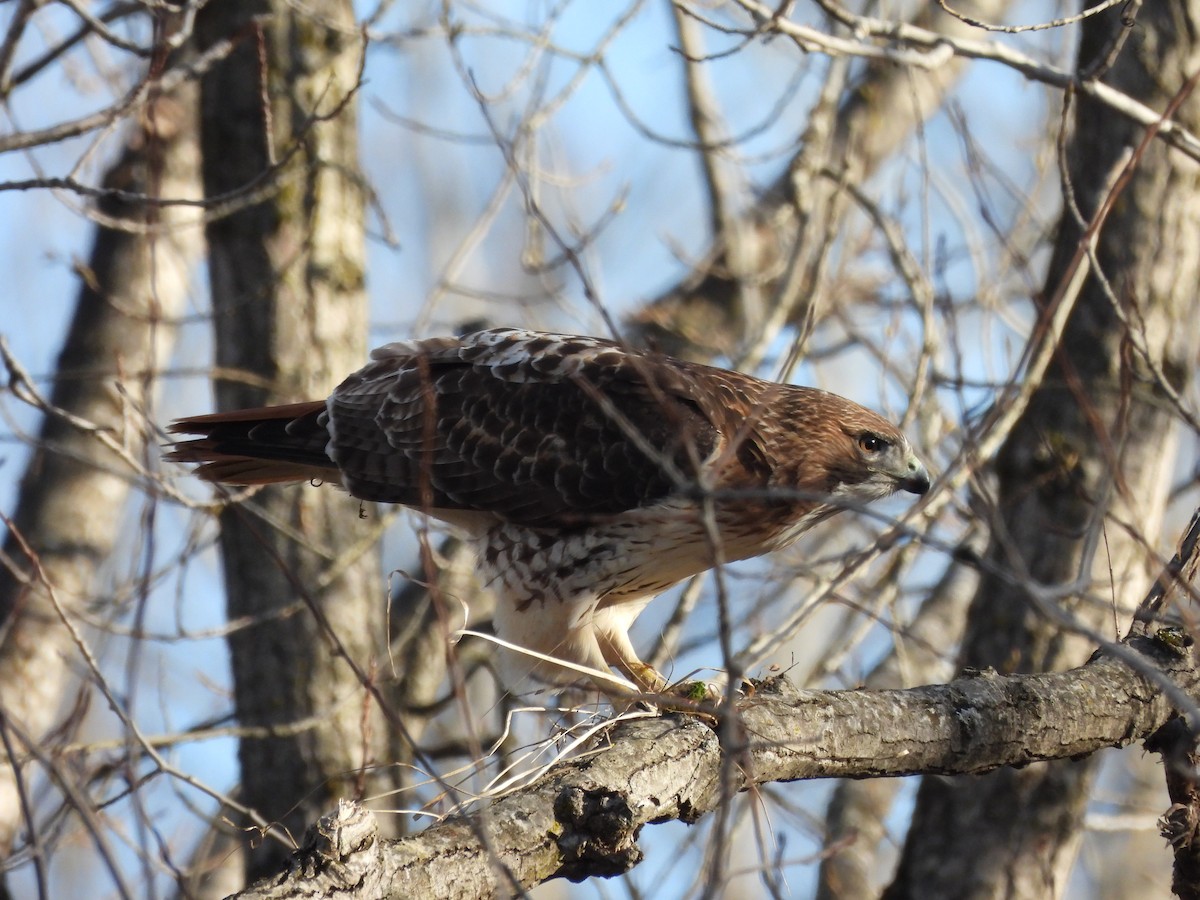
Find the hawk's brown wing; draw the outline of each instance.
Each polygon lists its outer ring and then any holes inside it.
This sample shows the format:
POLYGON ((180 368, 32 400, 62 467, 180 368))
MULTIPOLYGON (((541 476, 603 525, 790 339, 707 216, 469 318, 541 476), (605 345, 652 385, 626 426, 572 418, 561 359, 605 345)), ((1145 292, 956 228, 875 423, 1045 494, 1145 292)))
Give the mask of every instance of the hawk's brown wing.
POLYGON ((651 503, 695 481, 697 465, 715 451, 721 435, 704 411, 686 364, 646 354, 631 353, 603 340, 497 330, 459 338, 391 344, 372 353, 374 361, 338 386, 328 404, 329 453, 341 472, 343 482, 356 497, 434 509, 486 511, 522 524, 566 526, 651 503))

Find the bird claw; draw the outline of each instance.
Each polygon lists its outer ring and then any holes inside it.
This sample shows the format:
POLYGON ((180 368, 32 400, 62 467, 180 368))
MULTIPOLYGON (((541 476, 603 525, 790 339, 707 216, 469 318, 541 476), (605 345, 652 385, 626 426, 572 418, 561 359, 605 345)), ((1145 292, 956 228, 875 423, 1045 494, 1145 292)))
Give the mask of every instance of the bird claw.
MULTIPOLYGON (((637 704, 642 708, 665 713, 679 713, 694 716, 715 727, 718 720, 718 710, 726 701, 726 695, 722 685, 698 680, 684 680, 671 684, 665 684, 655 691, 642 695, 637 704)), ((751 694, 752 684, 744 678, 737 692, 739 698, 751 694)))

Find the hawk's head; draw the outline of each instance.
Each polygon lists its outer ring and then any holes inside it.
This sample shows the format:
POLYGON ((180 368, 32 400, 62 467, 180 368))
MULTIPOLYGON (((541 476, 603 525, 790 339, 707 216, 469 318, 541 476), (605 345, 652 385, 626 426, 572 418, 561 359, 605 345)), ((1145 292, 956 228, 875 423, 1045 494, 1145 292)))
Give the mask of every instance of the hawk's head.
POLYGON ((845 490, 864 502, 885 497, 900 489, 919 495, 927 492, 930 486, 930 478, 927 469, 914 453, 905 436, 889 424, 883 421, 884 428, 875 423, 862 427, 851 427, 845 431, 846 437, 845 462, 838 473, 845 490))
POLYGON ((835 507, 865 504, 903 490, 917 494, 925 494, 930 486, 929 473, 902 432, 881 416, 840 396, 811 388, 787 387, 786 413, 764 428, 770 441, 777 444, 773 455, 781 464, 775 483, 830 497, 835 507))

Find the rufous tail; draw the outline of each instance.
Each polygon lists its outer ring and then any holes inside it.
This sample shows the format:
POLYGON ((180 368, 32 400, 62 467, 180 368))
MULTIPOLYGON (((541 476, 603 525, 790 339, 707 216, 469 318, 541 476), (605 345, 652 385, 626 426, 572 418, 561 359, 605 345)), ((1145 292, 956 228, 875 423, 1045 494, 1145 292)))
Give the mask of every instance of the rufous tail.
POLYGON ((259 485, 312 480, 338 482, 339 470, 326 453, 329 435, 324 423, 325 401, 311 401, 292 404, 189 417, 177 420, 168 427, 170 433, 199 436, 175 444, 165 456, 168 461, 199 464, 194 473, 209 481, 238 485, 259 485))

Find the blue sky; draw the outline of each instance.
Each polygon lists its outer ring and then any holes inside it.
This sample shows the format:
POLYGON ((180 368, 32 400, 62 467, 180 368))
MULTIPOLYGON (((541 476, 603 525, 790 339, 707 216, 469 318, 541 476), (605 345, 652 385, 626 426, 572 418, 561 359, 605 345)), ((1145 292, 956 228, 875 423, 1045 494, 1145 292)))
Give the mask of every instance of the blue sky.
MULTIPOLYGON (((369 242, 368 284, 372 307, 372 343, 451 329, 464 319, 483 315, 495 322, 598 332, 602 326, 569 269, 536 279, 520 269, 525 227, 519 194, 511 193, 487 233, 454 274, 455 287, 438 298, 438 279, 506 171, 486 123, 450 63, 445 41, 436 36, 375 43, 371 50, 360 108, 362 165, 398 240, 394 247, 376 237, 369 242), (442 136, 422 134, 389 118, 389 112, 437 129, 442 136), (467 141, 447 140, 444 132, 467 136, 467 141)), ((551 117, 541 133, 538 162, 547 171, 541 202, 562 231, 599 221, 618 197, 624 198, 620 211, 582 256, 588 275, 608 308, 619 315, 676 282, 705 248, 708 235, 699 164, 693 151, 647 140, 621 110, 608 83, 594 70, 551 117)), ((76 297, 73 260, 87 257, 92 229, 75 198, 44 191, 0 192, 0 262, 10 286, 1 299, 5 334, 26 368, 39 375, 51 372, 76 297)), ((141 668, 149 689, 136 710, 147 732, 175 728, 228 710, 228 675, 222 641, 182 636, 220 626, 222 603, 215 557, 211 551, 152 594, 147 627, 182 638, 148 645, 141 668)), ((790 156, 825 64, 778 39, 711 65, 708 71, 734 134, 746 133, 774 114, 760 134, 739 147, 748 177, 760 187, 770 181, 790 156)), ((978 270, 965 253, 957 202, 970 206, 970 192, 942 200, 937 185, 962 178, 961 141, 947 116, 937 116, 925 126, 923 151, 936 175, 928 195, 916 145, 870 185, 879 203, 903 224, 918 258, 929 260, 945 245, 951 255, 937 288, 966 298, 995 273, 978 270)), ((681 69, 666 3, 645 3, 604 54, 609 72, 640 124, 672 140, 692 138, 682 105, 681 69)), ((997 65, 972 66, 956 96, 973 137, 1016 184, 1031 183, 1036 162, 1027 150, 1041 136, 1045 94, 997 65)), ((138 70, 117 54, 79 57, 71 76, 51 71, 14 95, 11 120, 0 111, 0 131, 61 120, 109 102, 113 76, 125 82, 138 70)), ((0 181, 70 173, 82 161, 81 179, 95 182, 118 145, 118 133, 94 148, 90 138, 0 157, 0 181)), ((497 32, 463 37, 459 45, 484 93, 500 91, 528 59, 528 45, 497 32)), ((690 832, 684 825, 649 828, 642 839, 650 858, 633 876, 641 886, 670 885, 664 896, 684 893, 700 855, 675 856, 670 850, 690 832)), ((903 401, 896 385, 860 361, 801 369, 801 375, 883 407, 903 401)), ((175 764, 223 791, 236 783, 235 746, 228 739, 181 746, 175 764)), ((587 54, 617 15, 597 4, 567 4, 551 35, 560 47, 587 54)), ((994 321, 969 333, 967 370, 978 377, 1002 374, 1020 337, 1012 328, 994 321)), ((0 453, 0 505, 10 510, 28 447, 8 432, 35 428, 37 416, 8 400, 0 453)), ((185 849, 196 834, 196 819, 181 813, 181 794, 204 805, 192 789, 161 777, 146 795, 185 849)), ((808 859, 788 871, 793 896, 806 896, 814 876, 812 833, 783 814, 789 857, 808 859)), ((164 419, 206 408, 211 401, 203 377, 169 379, 160 406, 164 419)), ((198 371, 208 364, 209 342, 203 320, 185 326, 173 367, 198 371)), ((397 4, 377 30, 401 35, 435 23, 437 4, 397 4)), ((511 97, 490 107, 494 126, 508 134, 529 102, 532 78, 513 83, 511 97)), ((96 875, 83 851, 56 864, 58 885, 89 884, 96 875)), ((541 63, 546 95, 552 96, 578 72, 578 61, 560 57, 541 63)), ((169 508, 160 515, 163 558, 182 547, 185 515, 169 508)), ((828 785, 785 786, 789 800, 819 818, 828 785)), ((516 22, 543 22, 547 4, 497 2, 487 7, 516 22)), ((620 887, 585 884, 571 896, 621 896, 620 887)), ((194 313, 204 311, 206 283, 202 270, 195 275, 194 313)), ((120 672, 121 639, 110 639, 105 658, 120 672)), ((997 190, 994 207, 1007 215, 1015 202, 997 190)), ((650 609, 643 635, 666 613, 664 605, 650 609)), ((392 553, 407 553, 402 534, 388 541, 392 553)), ((1021 37, 1028 48, 1064 38, 1021 37)), ((468 23, 482 28, 485 16, 463 14, 468 23)), ((713 38, 713 50, 731 45, 733 38, 713 38)), ((0 9, 0 30, 12 12, 0 9)), ((906 353, 903 335, 891 345, 906 353)))

